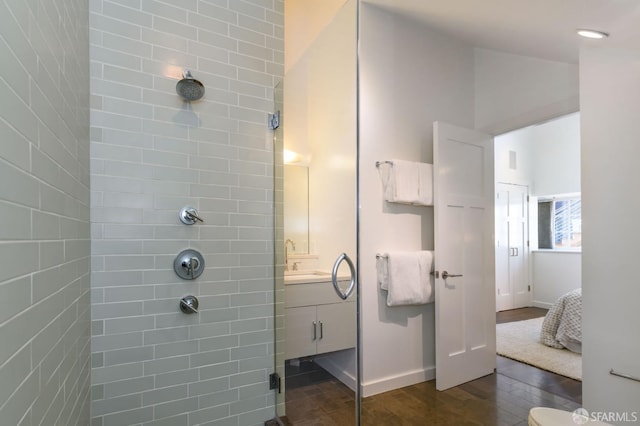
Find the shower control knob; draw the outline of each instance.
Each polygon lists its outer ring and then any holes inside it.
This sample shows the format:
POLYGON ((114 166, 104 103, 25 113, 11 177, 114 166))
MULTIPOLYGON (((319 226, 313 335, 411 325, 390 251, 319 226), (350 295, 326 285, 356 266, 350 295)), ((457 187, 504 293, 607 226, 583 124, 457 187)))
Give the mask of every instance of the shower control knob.
POLYGON ((179 218, 181 222, 188 225, 194 225, 197 221, 204 222, 204 220, 199 217, 197 209, 191 206, 185 206, 180 210, 179 214, 179 218))
POLYGON ((199 301, 195 296, 190 295, 183 297, 180 301, 180 309, 183 313, 188 314, 198 313, 199 301))
POLYGON ((179 277, 186 280, 192 280, 198 277, 203 273, 205 265, 203 255, 199 252, 192 249, 186 249, 179 253, 174 260, 174 270, 179 277))

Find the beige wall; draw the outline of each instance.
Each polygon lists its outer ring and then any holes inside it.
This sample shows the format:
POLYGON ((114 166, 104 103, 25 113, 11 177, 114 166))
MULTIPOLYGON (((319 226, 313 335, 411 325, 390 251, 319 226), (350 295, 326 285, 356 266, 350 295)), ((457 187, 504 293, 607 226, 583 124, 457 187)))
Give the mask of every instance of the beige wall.
POLYGON ((300 58, 304 52, 324 28, 333 18, 337 12, 344 4, 347 0, 287 0, 285 3, 285 72, 289 70, 300 58))

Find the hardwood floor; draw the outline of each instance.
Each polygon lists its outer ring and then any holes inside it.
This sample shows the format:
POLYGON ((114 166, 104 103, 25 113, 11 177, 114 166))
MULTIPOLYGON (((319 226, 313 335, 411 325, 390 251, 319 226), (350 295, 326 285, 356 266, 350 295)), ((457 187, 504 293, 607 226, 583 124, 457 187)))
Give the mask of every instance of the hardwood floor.
POLYGON ((542 317, 546 315, 547 311, 546 309, 534 307, 527 307, 525 308, 515 309, 511 310, 503 311, 496 313, 496 324, 519 321, 535 318, 542 317))
MULTIPOLYGON (((528 411, 534 406, 543 406, 572 411, 581 406, 581 383, 531 366, 498 356, 496 373, 442 392, 435 390, 435 381, 424 382, 363 399, 361 424, 373 426, 382 425, 386 426, 461 425, 522 426, 527 424, 528 411)), ((285 425, 299 426, 320 425, 353 425, 355 405, 353 392, 311 361, 301 362, 299 367, 288 366, 286 399, 287 417, 282 419, 285 425)), ((546 309, 527 308, 497 313, 497 322, 517 321, 545 315, 546 309)))

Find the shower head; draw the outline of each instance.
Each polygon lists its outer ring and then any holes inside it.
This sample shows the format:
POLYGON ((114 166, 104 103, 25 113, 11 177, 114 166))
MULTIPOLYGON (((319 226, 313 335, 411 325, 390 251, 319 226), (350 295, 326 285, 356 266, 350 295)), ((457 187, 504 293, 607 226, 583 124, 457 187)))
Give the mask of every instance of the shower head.
POLYGON ((178 95, 187 101, 193 101, 198 100, 203 97, 205 90, 204 85, 199 81, 194 78, 189 70, 185 70, 183 74, 183 78, 176 84, 176 91, 178 95))

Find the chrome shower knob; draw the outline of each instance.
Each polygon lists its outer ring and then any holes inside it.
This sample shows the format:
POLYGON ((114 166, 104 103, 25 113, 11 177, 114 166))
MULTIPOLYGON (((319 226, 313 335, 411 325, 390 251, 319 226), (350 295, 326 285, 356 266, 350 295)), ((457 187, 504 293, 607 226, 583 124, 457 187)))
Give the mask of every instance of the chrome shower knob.
POLYGON ((192 280, 198 277, 203 273, 205 265, 203 255, 194 249, 186 249, 179 253, 174 262, 174 270, 179 277, 186 280, 192 280))
POLYGON ((204 220, 199 217, 197 209, 191 206, 185 206, 180 210, 179 214, 179 218, 181 222, 188 225, 194 225, 197 221, 204 222, 204 220))
POLYGON ((199 301, 195 296, 190 295, 183 297, 180 301, 180 309, 183 313, 188 314, 198 313, 199 301))

